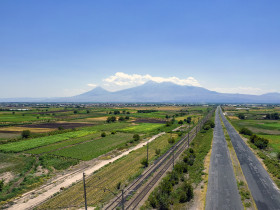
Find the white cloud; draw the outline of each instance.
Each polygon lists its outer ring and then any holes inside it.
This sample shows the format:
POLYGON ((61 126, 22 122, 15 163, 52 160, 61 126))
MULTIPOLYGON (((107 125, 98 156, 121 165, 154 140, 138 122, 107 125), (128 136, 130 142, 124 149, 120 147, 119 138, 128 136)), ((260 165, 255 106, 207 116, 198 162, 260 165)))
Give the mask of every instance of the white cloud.
POLYGON ((92 87, 97 87, 97 85, 95 84, 87 84, 87 86, 92 87))
POLYGON ((210 88, 210 90, 211 90, 223 93, 233 93, 248 94, 259 95, 269 92, 264 90, 263 89, 251 87, 237 87, 235 88, 210 88))
POLYGON ((198 81, 194 78, 193 77, 189 77, 185 79, 181 79, 176 77, 166 77, 168 78, 160 77, 154 77, 148 74, 144 75, 134 74, 126 74, 122 72, 118 72, 114 75, 107 78, 103 79, 103 86, 107 89, 116 91, 119 90, 132 87, 138 86, 143 84, 147 82, 148 81, 152 81, 160 83, 163 82, 172 82, 179 85, 200 86, 201 86, 198 81))

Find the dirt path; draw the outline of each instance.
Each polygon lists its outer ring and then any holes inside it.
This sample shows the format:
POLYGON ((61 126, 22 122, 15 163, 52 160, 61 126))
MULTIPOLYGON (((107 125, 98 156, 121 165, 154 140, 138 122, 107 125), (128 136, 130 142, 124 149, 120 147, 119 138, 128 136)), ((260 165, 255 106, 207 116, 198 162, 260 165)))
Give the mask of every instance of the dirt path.
POLYGON ((24 194, 20 197, 14 200, 13 203, 8 209, 16 209, 14 210, 23 209, 31 209, 48 199, 53 195, 61 191, 61 189, 68 187, 74 183, 78 182, 78 181, 82 180, 82 175, 83 171, 87 177, 97 170, 110 163, 130 153, 130 152, 138 149, 157 138, 165 134, 165 131, 154 136, 147 141, 139 144, 136 146, 109 160, 102 160, 92 161, 92 164, 87 166, 83 166, 79 168, 74 171, 69 172, 63 175, 59 176, 54 179, 49 183, 42 186, 36 189, 24 194))

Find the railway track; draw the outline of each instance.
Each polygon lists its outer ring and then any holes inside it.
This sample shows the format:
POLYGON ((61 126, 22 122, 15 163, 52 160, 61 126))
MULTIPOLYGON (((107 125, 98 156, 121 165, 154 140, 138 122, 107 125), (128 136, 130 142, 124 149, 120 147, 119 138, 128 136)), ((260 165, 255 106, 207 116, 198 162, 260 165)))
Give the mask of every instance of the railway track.
POLYGON ((208 115, 201 120, 188 134, 181 139, 172 147, 164 154, 159 158, 142 174, 132 183, 126 188, 112 201, 103 208, 107 210, 115 209, 122 206, 122 204, 127 198, 131 196, 138 191, 142 185, 153 175, 155 175, 148 182, 143 189, 140 190, 128 203, 125 209, 135 209, 138 205, 145 197, 150 191, 153 187, 162 177, 173 163, 174 159, 178 158, 183 151, 188 148, 189 144, 195 137, 197 133, 201 128, 204 123, 212 116, 213 112, 212 110, 208 115), (172 155, 175 158, 171 158, 172 155))

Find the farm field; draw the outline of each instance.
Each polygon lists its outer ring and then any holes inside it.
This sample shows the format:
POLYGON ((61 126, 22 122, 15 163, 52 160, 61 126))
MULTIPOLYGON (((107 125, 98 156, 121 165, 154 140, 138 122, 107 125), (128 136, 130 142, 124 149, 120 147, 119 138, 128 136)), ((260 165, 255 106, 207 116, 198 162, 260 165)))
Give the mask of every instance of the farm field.
POLYGON ((83 160, 90 160, 108 152, 114 149, 117 149, 120 145, 124 146, 125 143, 131 140, 132 140, 133 135, 131 134, 117 133, 116 134, 112 134, 102 138, 97 139, 93 141, 88 142, 81 144, 76 145, 50 153, 55 155, 60 156, 68 157, 83 160))
MULTIPOLYGON (((122 183, 122 185, 128 184, 128 180, 132 181, 134 177, 136 177, 143 171, 143 167, 140 163, 142 159, 146 157, 146 147, 142 148, 132 152, 128 155, 105 167, 104 169, 97 172, 86 180, 88 200, 88 205, 92 206, 99 205, 107 199, 112 198, 112 194, 108 190, 104 192, 104 188, 109 188, 113 192, 117 193, 118 191, 116 187, 118 183, 122 183)), ((82 193, 83 187, 82 183, 79 183, 61 193, 48 201, 38 208, 48 209, 52 209, 74 207, 82 207, 84 204, 84 199, 82 193)), ((172 146, 167 142, 170 136, 166 134, 153 141, 149 145, 149 155, 152 161, 156 156, 155 149, 160 149, 162 153, 166 150, 172 146)))
MULTIPOLYGON (((92 160, 101 156, 108 157, 112 157, 108 154, 115 154, 131 147, 160 132, 169 132, 175 128, 180 126, 178 123, 178 117, 183 120, 192 115, 192 120, 191 127, 197 121, 197 117, 205 114, 207 110, 205 107, 193 106, 188 107, 184 106, 173 106, 109 107, 95 107, 79 105, 63 105, 67 107, 60 107, 56 104, 52 105, 37 105, 31 104, 24 106, 25 111, 18 111, 21 107, 19 106, 6 108, 0 107, 0 159, 2 164, 0 169, 0 178, 4 180, 4 191, 0 193, 0 207, 7 202, 7 200, 23 193, 41 184, 51 177, 66 170, 71 169, 75 165, 75 170, 81 168, 84 161, 92 160), (29 130, 31 134, 27 137, 22 137, 22 130, 29 130), (133 137, 137 133, 140 137, 140 141, 133 141, 133 137), (107 122, 107 119, 115 117, 116 121, 111 122, 107 122), (101 137, 101 133, 105 133, 107 137, 101 137)), ((138 160, 145 154, 141 154, 140 156, 134 159, 138 162, 131 172, 121 179, 128 181, 129 177, 133 176, 143 170, 138 160)), ((170 146, 165 138, 158 146, 162 151, 170 146)), ((155 157, 154 148, 158 145, 151 146, 151 158, 155 157)), ((186 131, 182 129, 181 133, 186 131)))

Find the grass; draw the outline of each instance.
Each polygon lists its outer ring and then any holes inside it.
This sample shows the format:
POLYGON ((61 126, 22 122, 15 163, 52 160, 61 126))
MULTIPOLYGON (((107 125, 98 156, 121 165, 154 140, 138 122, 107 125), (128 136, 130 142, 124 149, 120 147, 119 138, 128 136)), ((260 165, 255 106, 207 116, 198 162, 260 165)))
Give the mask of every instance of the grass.
POLYGON ((59 149, 64 147, 69 146, 80 143, 91 140, 98 138, 102 138, 100 136, 100 132, 98 132, 85 136, 77 138, 71 139, 64 141, 49 145, 40 147, 38 148, 26 151, 26 153, 35 154, 40 154, 45 153, 59 149))
MULTIPOLYGON (((103 188, 108 188, 112 191, 116 193, 118 192, 116 187, 119 182, 127 184, 129 182, 126 180, 131 180, 139 175, 143 170, 141 163, 140 163, 142 159, 146 157, 146 147, 144 147, 130 153, 130 154, 101 169, 91 176, 87 178, 86 182, 87 188, 88 205, 95 206, 99 204, 104 202, 110 198, 112 198, 112 194, 108 191, 104 192, 103 188)), ((83 186, 81 182, 69 188, 62 193, 56 196, 39 207, 43 209, 48 209, 67 208, 70 206, 82 207, 84 205, 83 190, 83 186)), ((172 146, 168 142, 169 135, 164 135, 149 143, 149 156, 152 161, 156 156, 155 149, 160 149, 162 153, 172 146)))
POLYGON ((0 150, 6 152, 19 152, 46 145, 65 140, 72 138, 75 138, 85 136, 97 132, 95 131, 91 131, 79 130, 81 131, 76 131, 59 134, 55 135, 42 137, 38 138, 23 140, 18 142, 14 142, 2 145, 0 145, 0 150))
POLYGON ((258 135, 261 137, 265 138, 269 140, 269 146, 271 146, 275 152, 280 152, 280 135, 258 135))
POLYGON ((141 123, 141 124, 133 126, 126 128, 121 129, 118 131, 133 133, 145 133, 155 130, 164 126, 164 125, 156 123, 141 123))
POLYGON ((53 152, 51 154, 67 157, 74 158, 82 160, 90 160, 108 152, 119 147, 119 146, 124 145, 127 141, 132 140, 132 134, 118 133, 116 134, 112 134, 105 137, 81 144, 80 144, 53 152))

